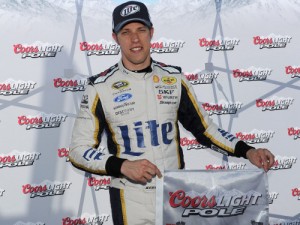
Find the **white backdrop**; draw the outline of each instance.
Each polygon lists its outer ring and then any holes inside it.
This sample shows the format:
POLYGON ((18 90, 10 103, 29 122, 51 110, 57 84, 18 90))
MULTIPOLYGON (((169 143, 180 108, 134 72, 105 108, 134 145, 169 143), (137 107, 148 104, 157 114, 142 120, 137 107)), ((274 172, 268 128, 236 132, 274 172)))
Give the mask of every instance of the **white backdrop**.
MULTIPOLYGON (((87 174, 72 167, 67 158, 72 128, 87 77, 99 73, 120 59, 119 48, 111 39, 111 12, 116 5, 124 1, 100 0, 34 0, 30 1, 12 0, 0 0, 0 133, 0 225, 103 224, 112 225, 107 187, 111 178, 87 174)), ((199 100, 217 124, 256 147, 268 147, 276 156, 277 163, 268 174, 270 193, 270 224, 300 224, 300 209, 299 150, 300 128, 298 111, 300 107, 300 64, 299 57, 300 35, 300 2, 296 0, 191 0, 187 1, 173 0, 144 1, 149 8, 155 29, 155 34, 152 43, 152 57, 156 60, 169 64, 181 66, 187 77, 193 85, 199 100)), ((244 169, 253 168, 246 160, 226 157, 205 148, 196 142, 190 134, 182 129, 181 144, 184 149, 187 169, 244 169)))

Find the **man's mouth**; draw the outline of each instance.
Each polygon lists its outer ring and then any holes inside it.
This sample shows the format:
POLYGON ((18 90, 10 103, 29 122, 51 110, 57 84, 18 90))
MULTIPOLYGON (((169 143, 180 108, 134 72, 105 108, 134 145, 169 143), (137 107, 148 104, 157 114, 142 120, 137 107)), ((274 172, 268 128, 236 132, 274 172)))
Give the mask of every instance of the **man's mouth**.
POLYGON ((135 47, 130 49, 133 51, 138 51, 142 50, 142 47, 135 47))

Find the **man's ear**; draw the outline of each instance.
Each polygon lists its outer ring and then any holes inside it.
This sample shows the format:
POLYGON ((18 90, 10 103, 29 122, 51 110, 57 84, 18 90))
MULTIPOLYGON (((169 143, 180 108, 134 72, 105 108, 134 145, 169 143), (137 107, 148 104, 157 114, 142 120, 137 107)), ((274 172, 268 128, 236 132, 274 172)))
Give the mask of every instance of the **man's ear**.
POLYGON ((118 38, 117 39, 117 34, 113 32, 112 35, 113 38, 118 45, 119 45, 118 38))

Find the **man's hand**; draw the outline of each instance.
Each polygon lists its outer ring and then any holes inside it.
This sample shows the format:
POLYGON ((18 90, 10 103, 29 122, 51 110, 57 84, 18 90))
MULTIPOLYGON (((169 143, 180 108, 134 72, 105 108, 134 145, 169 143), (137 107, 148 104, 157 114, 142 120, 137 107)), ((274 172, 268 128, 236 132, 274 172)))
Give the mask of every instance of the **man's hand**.
POLYGON ((128 160, 124 161, 121 167, 121 173, 128 178, 138 183, 145 184, 151 181, 154 176, 155 178, 156 174, 161 179, 162 175, 160 171, 157 167, 156 165, 145 159, 141 159, 143 160, 130 161, 128 160))
POLYGON ((260 148, 258 149, 251 149, 247 151, 246 155, 250 162, 259 168, 263 168, 266 172, 272 167, 275 161, 274 158, 274 156, 269 150, 260 148))

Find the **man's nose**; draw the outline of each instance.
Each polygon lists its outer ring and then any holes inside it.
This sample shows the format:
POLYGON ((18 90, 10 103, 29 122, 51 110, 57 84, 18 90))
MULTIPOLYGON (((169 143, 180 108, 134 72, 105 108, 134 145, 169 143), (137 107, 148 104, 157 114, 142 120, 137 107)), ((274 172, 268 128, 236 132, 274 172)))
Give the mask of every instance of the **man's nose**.
POLYGON ((138 42, 139 40, 138 34, 134 33, 132 33, 131 37, 131 41, 134 42, 138 42))

